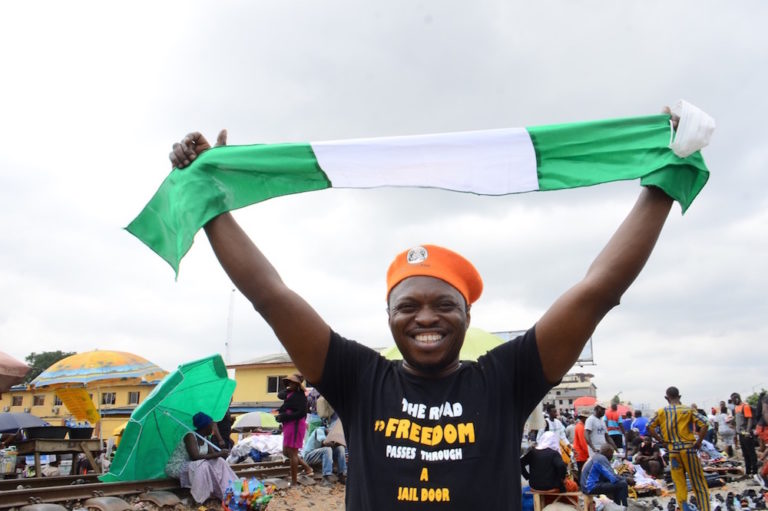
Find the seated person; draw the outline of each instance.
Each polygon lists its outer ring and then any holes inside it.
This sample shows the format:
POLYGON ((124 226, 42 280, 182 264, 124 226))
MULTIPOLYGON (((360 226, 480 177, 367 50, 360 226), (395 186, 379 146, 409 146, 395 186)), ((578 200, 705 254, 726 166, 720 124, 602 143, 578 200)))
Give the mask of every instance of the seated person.
POLYGON ((18 430, 14 432, 6 432, 0 433, 0 448, 4 448, 8 446, 13 445, 23 439, 21 434, 21 430, 18 430))
POLYGON ((583 468, 581 478, 581 489, 583 493, 591 495, 597 495, 604 494, 610 497, 615 503, 626 507, 628 495, 628 481, 618 476, 614 471, 609 461, 613 456, 614 450, 612 446, 608 444, 604 444, 599 451, 592 456, 583 468))
POLYGON ((331 425, 330 429, 325 425, 326 421, 320 426, 314 429, 311 434, 306 437, 302 453, 305 462, 311 465, 321 463, 322 467, 323 485, 331 484, 330 477, 333 472, 334 461, 338 468, 338 481, 344 485, 347 473, 346 460, 346 448, 343 442, 343 432, 340 420, 336 419, 331 425))
POLYGON ((194 501, 201 504, 211 497, 222 499, 230 481, 237 479, 237 475, 232 470, 226 461, 229 452, 225 450, 215 451, 205 439, 212 436, 214 422, 212 418, 203 412, 199 412, 193 416, 193 424, 197 431, 186 433, 171 455, 165 467, 166 474, 170 477, 178 479, 182 487, 189 488, 194 501))
POLYGON ((657 478, 663 477, 665 464, 662 457, 659 445, 654 443, 652 437, 648 436, 642 438, 632 457, 632 462, 637 465, 641 466, 646 473, 650 476, 657 478))
MULTIPOLYGON (((540 491, 555 490, 561 492, 567 491, 565 482, 567 467, 563 460, 560 450, 559 436, 551 431, 546 431, 541 435, 535 448, 530 450, 520 459, 522 475, 528 480, 531 488, 540 491)), ((575 487, 569 491, 576 491, 575 487)))

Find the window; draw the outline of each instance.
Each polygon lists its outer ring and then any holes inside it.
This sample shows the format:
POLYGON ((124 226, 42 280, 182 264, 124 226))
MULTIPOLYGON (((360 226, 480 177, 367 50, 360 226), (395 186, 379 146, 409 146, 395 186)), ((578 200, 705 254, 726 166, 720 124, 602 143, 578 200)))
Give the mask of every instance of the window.
POLYGON ((43 395, 34 395, 33 398, 33 406, 43 406, 45 403, 45 396, 43 395))
POLYGON ((128 404, 130 405, 134 405, 139 404, 140 396, 140 392, 136 391, 137 392, 129 392, 128 395, 128 404))
POLYGON ((102 393, 101 404, 104 405, 114 405, 116 401, 116 393, 112 392, 102 393))
POLYGON ((573 399, 569 399, 568 401, 570 405, 571 404, 572 406, 573 402, 573 399))
POLYGON ((12 406, 22 406, 23 402, 23 396, 13 396, 12 399, 12 406))
POLYGON ((284 388, 282 381, 287 375, 282 375, 278 376, 267 376, 267 393, 276 393, 284 388))
POLYGON ((560 396, 559 395, 562 393, 560 391, 556 391, 556 395, 560 396))
POLYGON ((61 406, 63 405, 62 401, 59 397, 58 395, 54 395, 53 402, 53 406, 61 406))

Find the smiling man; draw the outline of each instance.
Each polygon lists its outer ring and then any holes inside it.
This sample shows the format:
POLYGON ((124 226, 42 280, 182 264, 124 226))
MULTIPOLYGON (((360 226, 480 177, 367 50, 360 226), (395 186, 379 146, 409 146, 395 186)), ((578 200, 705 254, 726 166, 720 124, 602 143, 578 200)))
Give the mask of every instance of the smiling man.
MULTIPOLYGON (((275 269, 227 212, 207 223, 204 229, 224 270, 272 328, 302 374, 319 389, 337 411, 348 438, 349 460, 346 509, 520 509, 521 502, 519 455, 524 421, 549 388, 571 367, 600 320, 614 307, 645 265, 670 210, 673 200, 658 188, 645 187, 631 212, 593 263, 584 278, 562 295, 524 335, 493 350, 475 362, 460 361, 459 354, 470 319, 471 306, 482 294, 482 279, 472 264, 457 253, 434 245, 415 246, 397 255, 386 274, 389 329, 404 358, 402 362, 386 360, 376 352, 333 331, 303 299, 285 285, 275 269)), ((200 133, 192 133, 175 145, 170 156, 174 167, 183 168, 211 146, 200 133)), ((218 145, 226 144, 226 131, 219 134, 218 145)))

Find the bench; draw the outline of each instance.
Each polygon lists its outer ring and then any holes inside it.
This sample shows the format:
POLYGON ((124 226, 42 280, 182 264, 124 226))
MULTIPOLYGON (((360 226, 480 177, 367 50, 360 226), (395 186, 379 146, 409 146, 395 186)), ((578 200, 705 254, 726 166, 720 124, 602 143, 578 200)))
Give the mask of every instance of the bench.
POLYGON ((531 489, 530 491, 533 497, 534 511, 542 511, 545 506, 543 502, 543 496, 554 497, 554 502, 560 502, 569 505, 573 505, 573 501, 582 502, 583 500, 583 511, 594 511, 594 496, 585 494, 581 492, 559 492, 556 490, 546 490, 544 491, 531 489))

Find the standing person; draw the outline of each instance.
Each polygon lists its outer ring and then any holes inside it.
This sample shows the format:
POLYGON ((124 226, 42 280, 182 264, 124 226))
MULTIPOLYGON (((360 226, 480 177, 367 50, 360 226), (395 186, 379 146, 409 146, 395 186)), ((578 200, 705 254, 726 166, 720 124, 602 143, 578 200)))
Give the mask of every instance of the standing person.
POLYGON ((548 431, 555 433, 559 440, 564 441, 567 445, 571 445, 565 434, 565 427, 558 418, 558 411, 554 403, 546 406, 547 417, 545 417, 545 427, 537 432, 537 443, 539 443, 543 434, 548 431))
POLYGON ((214 423, 213 434, 220 448, 224 449, 231 450, 234 445, 234 442, 231 437, 234 420, 229 409, 228 409, 222 419, 216 423, 214 423))
POLYGON ((577 422, 574 431, 574 439, 573 444, 576 462, 578 470, 578 479, 580 480, 583 467, 589 458, 589 448, 586 440, 585 425, 588 415, 585 411, 578 412, 577 422))
POLYGON ((758 440, 758 464, 760 468, 754 479, 764 488, 768 488, 768 393, 764 392, 759 395, 757 408, 760 413, 756 430, 756 436, 758 440))
POLYGON ((291 481, 292 485, 297 485, 298 465, 302 465, 306 474, 310 475, 314 472, 309 465, 298 455, 303 446, 306 430, 306 418, 308 406, 307 399, 304 393, 303 378, 300 374, 293 374, 283 379, 284 388, 278 394, 278 398, 285 400, 279 409, 276 420, 282 424, 283 440, 283 454, 290 460, 291 481))
MULTIPOLYGON (((524 420, 553 385, 572 367, 590 336, 606 314, 615 307, 647 262, 672 207, 673 199, 655 186, 645 186, 632 210, 591 265, 584 278, 563 294, 528 331, 513 341, 506 342, 474 362, 460 361, 459 355, 471 317, 471 307, 481 295, 483 286, 479 273, 469 261, 453 251, 434 245, 415 246, 397 255, 387 271, 385 297, 390 332, 403 357, 402 363, 384 359, 378 352, 335 333, 308 303, 284 283, 277 271, 228 212, 213 217, 204 228, 219 262, 237 287, 269 324, 297 367, 331 403, 341 419, 349 441, 350 469, 346 495, 346 509, 386 509, 448 501, 453 509, 519 509, 521 497, 519 457, 524 420)), ((172 148, 171 163, 182 169, 211 147, 201 133, 191 133, 172 148)), ((226 145, 226 130, 219 134, 217 145, 226 145)), ((339 295, 341 301, 354 301, 358 297, 339 295)), ((679 119, 671 117, 674 129, 679 119)))
POLYGON ((616 450, 623 448, 623 442, 624 430, 622 424, 622 419, 620 414, 618 411, 618 403, 611 403, 610 408, 605 411, 605 420, 608 433, 616 450))
POLYGON ((575 426, 579 419, 572 418, 568 420, 568 424, 565 428, 565 432, 566 438, 571 445, 573 444, 574 438, 575 426))
POLYGON ((734 405, 734 410, 735 428, 744 458, 746 474, 753 475, 757 473, 757 456, 755 448, 756 446, 754 434, 754 422, 751 407, 749 404, 742 401, 739 393, 735 392, 731 394, 731 400, 734 405))
MULTIPOLYGON (((633 420, 633 415, 632 411, 628 410, 625 414, 621 422, 622 428, 626 439, 627 434, 631 432, 632 428, 631 427, 633 420)), ((625 440, 625 447, 628 448, 627 442, 625 440)))
POLYGON ((634 419, 631 425, 631 429, 637 430, 638 434, 643 437, 647 435, 647 430, 648 418, 643 416, 641 410, 638 409, 634 411, 634 419))
POLYGON ((591 457, 600 451, 600 447, 608 443, 615 451, 616 447, 608 433, 605 423, 602 419, 606 409, 604 404, 599 403, 594 406, 592 415, 585 421, 585 437, 589 450, 589 456, 591 457))
POLYGON ((718 435, 725 446, 726 452, 729 457, 734 457, 734 438, 736 433, 732 426, 733 418, 728 414, 728 410, 724 402, 721 400, 720 412, 716 415, 715 420, 717 425, 718 435))
POLYGON ((664 443, 668 448, 671 476, 675 485, 677 502, 682 503, 683 511, 690 511, 687 501, 688 489, 686 479, 686 474, 690 482, 700 511, 710 511, 710 503, 709 492, 706 481, 697 452, 706 434, 707 428, 707 423, 696 410, 681 404, 679 391, 676 387, 672 386, 666 390, 665 397, 669 405, 658 410, 648 425, 648 431, 652 437, 664 443), (694 427, 698 427, 698 437, 694 436, 694 427))

